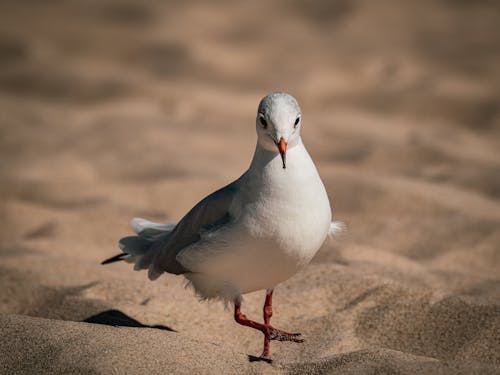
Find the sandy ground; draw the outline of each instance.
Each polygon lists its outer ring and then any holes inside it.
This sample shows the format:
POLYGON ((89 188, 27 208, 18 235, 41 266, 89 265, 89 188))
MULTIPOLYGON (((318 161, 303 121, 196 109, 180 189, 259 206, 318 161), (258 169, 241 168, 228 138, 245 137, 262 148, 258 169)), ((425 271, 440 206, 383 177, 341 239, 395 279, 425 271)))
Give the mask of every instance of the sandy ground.
MULTIPOLYGON (((0 3, 0 373, 326 373, 345 374, 418 373, 475 374, 500 373, 500 225, 500 8, 497 1, 286 1, 218 2, 88 1, 5 1, 0 3), (303 108, 303 137, 327 187, 337 219, 345 221, 349 230, 340 240, 327 242, 309 267, 276 289, 273 323, 280 328, 304 333, 305 344, 273 343, 273 364, 251 360, 261 352, 262 336, 233 322, 231 312, 218 303, 199 303, 180 277, 166 276, 153 283, 125 263, 101 267, 98 262, 116 253, 116 239, 130 232, 128 220, 136 215, 159 221, 176 221, 201 197, 239 176, 248 166, 255 143, 254 117, 258 100, 269 91, 287 90, 297 97, 303 108)), ((263 292, 246 295, 244 309, 248 316, 260 319, 263 292)))

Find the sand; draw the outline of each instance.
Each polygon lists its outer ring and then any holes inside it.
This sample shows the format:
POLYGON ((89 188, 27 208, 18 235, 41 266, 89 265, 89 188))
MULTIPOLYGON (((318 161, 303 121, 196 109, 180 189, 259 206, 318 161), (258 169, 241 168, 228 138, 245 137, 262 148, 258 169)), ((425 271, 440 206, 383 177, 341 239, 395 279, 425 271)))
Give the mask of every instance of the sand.
MULTIPOLYGON (((489 374, 500 373, 500 50, 498 46, 500 15, 498 3, 490 1, 415 1, 345 1, 217 3, 140 1, 1 2, 0 11, 0 373, 32 373, 182 373, 489 374), (200 303, 181 277, 167 275, 152 283, 125 263, 101 267, 98 262, 116 253, 116 239, 131 232, 127 221, 135 215, 158 221, 176 221, 203 196, 239 176, 249 165, 255 144, 254 115, 259 98, 273 90, 285 90, 297 97, 303 108, 303 138, 325 182, 337 219, 346 222, 347 231, 341 238, 327 242, 307 268, 275 289, 273 324, 281 329, 303 332, 305 344, 272 343, 272 364, 254 360, 261 350, 262 335, 233 322, 231 312, 218 303, 200 303)), ((261 318, 263 291, 245 295, 244 312, 255 319, 261 318)))

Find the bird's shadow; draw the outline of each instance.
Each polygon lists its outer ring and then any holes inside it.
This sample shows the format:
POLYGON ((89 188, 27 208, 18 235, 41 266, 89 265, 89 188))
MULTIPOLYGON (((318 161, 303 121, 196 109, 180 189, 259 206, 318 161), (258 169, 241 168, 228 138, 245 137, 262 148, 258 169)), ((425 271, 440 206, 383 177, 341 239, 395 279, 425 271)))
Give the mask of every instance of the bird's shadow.
POLYGON ((83 322, 95 324, 99 324, 113 326, 131 327, 144 328, 152 328, 174 332, 178 332, 173 329, 167 326, 161 325, 147 325, 143 324, 122 312, 118 310, 110 309, 84 319, 83 322))

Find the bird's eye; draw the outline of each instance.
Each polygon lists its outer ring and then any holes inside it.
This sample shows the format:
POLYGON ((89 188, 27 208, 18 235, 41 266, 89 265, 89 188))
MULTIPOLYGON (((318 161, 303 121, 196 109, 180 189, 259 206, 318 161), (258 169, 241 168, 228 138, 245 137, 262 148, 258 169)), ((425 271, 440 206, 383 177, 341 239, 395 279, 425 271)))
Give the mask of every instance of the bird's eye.
POLYGON ((298 123, 299 125, 300 120, 300 116, 296 118, 294 125, 294 127, 297 127, 298 123))
POLYGON ((259 121, 261 125, 264 129, 266 129, 268 125, 267 122, 263 116, 259 116, 259 121))

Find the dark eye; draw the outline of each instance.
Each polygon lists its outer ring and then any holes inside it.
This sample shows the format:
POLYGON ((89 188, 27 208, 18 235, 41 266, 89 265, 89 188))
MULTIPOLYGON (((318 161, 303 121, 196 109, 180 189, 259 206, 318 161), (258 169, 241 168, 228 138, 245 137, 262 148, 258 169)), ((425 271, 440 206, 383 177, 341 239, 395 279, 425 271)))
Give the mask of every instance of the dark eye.
POLYGON ((300 116, 296 118, 294 125, 294 127, 297 127, 298 123, 299 125, 300 120, 300 116))
POLYGON ((265 120, 263 116, 259 116, 259 119, 260 123, 264 129, 266 129, 268 125, 266 120, 265 120))

